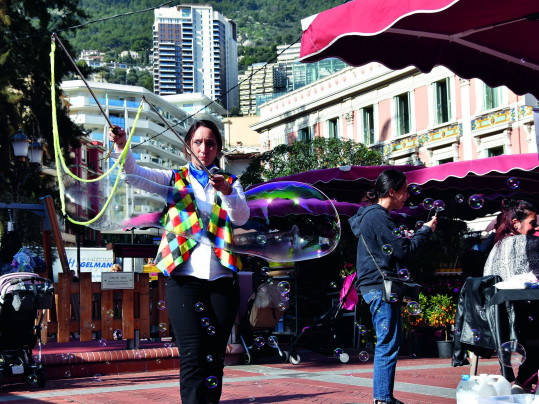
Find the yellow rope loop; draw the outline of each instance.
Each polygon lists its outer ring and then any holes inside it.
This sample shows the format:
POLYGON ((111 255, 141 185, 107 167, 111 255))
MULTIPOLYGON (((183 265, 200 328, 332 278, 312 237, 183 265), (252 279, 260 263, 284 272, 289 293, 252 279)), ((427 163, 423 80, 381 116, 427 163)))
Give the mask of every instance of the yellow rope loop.
POLYGON ((51 66, 51 95, 52 113, 53 135, 53 140, 55 160, 62 212, 71 223, 82 225, 88 225, 96 221, 103 215, 114 195, 119 182, 120 175, 118 175, 114 184, 112 191, 107 199, 104 206, 96 217, 88 221, 82 222, 75 220, 66 215, 65 204, 65 189, 61 178, 60 163, 66 173, 79 182, 90 183, 101 180, 109 176, 116 167, 120 164, 119 171, 122 171, 126 156, 139 119, 143 106, 143 102, 141 101, 131 132, 128 138, 124 149, 118 159, 109 170, 97 178, 91 179, 86 179, 80 178, 71 172, 67 166, 61 152, 58 129, 56 102, 55 79, 55 63, 54 56, 56 48, 56 43, 52 39, 50 56, 51 66))

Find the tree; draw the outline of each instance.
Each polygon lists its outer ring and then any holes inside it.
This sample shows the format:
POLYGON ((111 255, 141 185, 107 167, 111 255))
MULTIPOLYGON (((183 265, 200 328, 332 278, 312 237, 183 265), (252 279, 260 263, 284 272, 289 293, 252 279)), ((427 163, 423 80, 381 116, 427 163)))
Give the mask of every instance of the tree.
MULTIPOLYGON (((30 137, 42 140, 44 148, 44 163, 48 164, 53 156, 53 148, 50 69, 51 29, 61 32, 66 28, 78 24, 85 15, 78 7, 78 0, 45 0, 34 2, 19 0, 14 0, 0 3, 0 45, 0 114, 3 118, 3 123, 0 127, 0 151, 3 157, 0 161, 0 171, 6 183, 2 191, 2 202, 11 202, 13 197, 14 181, 13 170, 14 158, 11 154, 11 137, 20 128, 30 137)), ((62 78, 75 70, 61 49, 57 47, 55 62, 56 86, 58 116, 57 116, 60 135, 60 145, 64 154, 71 147, 80 147, 79 137, 83 134, 81 128, 74 124, 62 108, 60 85, 62 78)), ((55 182, 44 176, 31 176, 25 184, 20 187, 20 202, 37 202, 37 198, 47 194, 53 194, 55 182)), ((40 237, 39 228, 27 231, 22 237, 40 237)), ((61 41, 70 54, 74 54, 66 40, 61 41)))
POLYGON ((314 140, 294 142, 290 145, 280 145, 273 149, 260 155, 253 160, 240 178, 244 187, 281 177, 312 170, 337 167, 345 165, 380 165, 383 161, 381 153, 375 150, 371 149, 360 143, 356 143, 351 140, 342 140, 335 138, 328 139, 317 136, 314 140))

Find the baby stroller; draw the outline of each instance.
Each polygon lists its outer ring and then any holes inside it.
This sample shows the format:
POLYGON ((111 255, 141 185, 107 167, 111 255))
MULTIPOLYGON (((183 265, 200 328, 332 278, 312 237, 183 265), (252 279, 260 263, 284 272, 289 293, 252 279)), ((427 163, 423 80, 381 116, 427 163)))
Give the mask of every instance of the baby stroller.
POLYGON ((43 387, 46 382, 46 376, 41 361, 41 343, 40 334, 43 313, 36 324, 37 309, 51 309, 54 298, 54 291, 52 282, 33 273, 25 272, 16 272, 0 276, 0 387, 4 375, 20 375, 25 382, 43 387), (36 339, 39 343, 39 354, 37 360, 32 356, 32 351, 36 343, 36 339))
POLYGON ((338 358, 343 364, 349 362, 349 355, 342 350, 342 344, 337 335, 336 328, 336 323, 342 316, 343 310, 350 310, 354 309, 358 301, 358 295, 354 285, 355 273, 346 277, 341 290, 339 302, 331 307, 319 317, 314 318, 312 325, 306 326, 297 337, 292 339, 290 344, 289 359, 290 363, 296 365, 301 362, 300 356, 296 350, 298 346, 303 346, 315 352, 327 355, 331 355, 336 354, 336 350, 339 349, 338 358))
POLYGON ((251 295, 247 304, 247 311, 240 323, 240 339, 245 350, 243 361, 244 364, 250 364, 254 359, 254 355, 260 355, 269 348, 276 349, 280 357, 286 362, 288 361, 288 353, 280 349, 277 339, 272 333, 283 314, 289 307, 288 300, 284 300, 279 289, 278 285, 272 282, 267 282, 262 284, 257 288, 256 292, 251 295))

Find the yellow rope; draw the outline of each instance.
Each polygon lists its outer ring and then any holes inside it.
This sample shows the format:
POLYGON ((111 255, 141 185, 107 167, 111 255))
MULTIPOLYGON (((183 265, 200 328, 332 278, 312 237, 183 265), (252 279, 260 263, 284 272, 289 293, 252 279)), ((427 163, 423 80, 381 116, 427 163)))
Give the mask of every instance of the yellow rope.
POLYGON ((80 178, 71 172, 67 166, 61 152, 58 129, 56 103, 55 78, 55 66, 54 55, 56 47, 56 43, 52 39, 50 56, 51 62, 51 98, 52 112, 53 134, 53 140, 55 160, 58 181, 62 212, 71 223, 82 225, 87 225, 92 223, 99 219, 104 213, 113 197, 117 188, 119 182, 120 176, 118 175, 115 181, 112 191, 100 212, 93 219, 83 222, 77 221, 66 215, 65 206, 65 189, 61 178, 60 161, 64 171, 77 181, 88 183, 96 182, 109 176, 120 163, 119 172, 122 171, 126 155, 142 110, 143 102, 140 105, 135 120, 134 124, 123 151, 112 167, 106 172, 97 178, 91 179, 86 179, 80 178))

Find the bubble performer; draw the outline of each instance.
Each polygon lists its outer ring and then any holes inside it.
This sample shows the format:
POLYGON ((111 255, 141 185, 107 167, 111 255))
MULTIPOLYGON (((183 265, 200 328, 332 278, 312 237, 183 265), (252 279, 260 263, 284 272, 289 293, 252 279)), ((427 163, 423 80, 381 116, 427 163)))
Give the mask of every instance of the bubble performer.
MULTIPOLYGON (((205 228, 216 240, 230 237, 233 225, 241 225, 249 219, 249 210, 241 184, 236 177, 219 171, 214 162, 222 147, 221 133, 213 122, 204 120, 194 122, 185 135, 186 155, 190 155, 191 163, 176 170, 152 169, 139 166, 129 150, 126 156, 123 172, 148 179, 154 183, 167 186, 172 184, 182 198, 176 198, 166 205, 165 227, 155 262, 158 269, 168 276, 166 287, 167 308, 174 334, 178 342, 180 357, 180 393, 182 402, 192 404, 218 403, 221 395, 225 353, 239 303, 239 292, 237 272, 241 267, 241 260, 235 253, 187 238, 168 230, 181 218, 187 216, 189 220, 181 220, 195 230, 205 228), (203 318, 209 319, 207 326, 200 325, 203 318), (213 361, 206 360, 209 355, 213 361)), ((126 133, 122 128, 116 127, 117 134, 109 131, 109 139, 114 143, 115 152, 122 152, 126 142, 126 133)))
POLYGON ((396 170, 391 169, 383 171, 378 177, 373 190, 369 191, 366 195, 371 204, 360 208, 356 214, 349 221, 353 232, 359 238, 357 250, 357 282, 364 299, 369 305, 377 337, 374 360, 373 393, 375 404, 403 404, 393 396, 393 391, 401 328, 401 307, 398 298, 387 302, 382 300, 383 272, 396 278, 399 270, 404 269, 406 260, 425 248, 429 237, 436 227, 437 217, 433 217, 420 228, 411 239, 404 237, 395 237, 394 229, 398 227, 389 214, 391 210, 402 208, 409 195, 407 191, 407 180, 405 174, 396 170))
MULTIPOLYGON (((494 240, 495 243, 486 261, 483 275, 499 275, 505 282, 517 275, 532 272, 535 276, 539 276, 539 238, 534 235, 537 225, 537 216, 536 209, 531 203, 521 200, 505 200, 502 205, 504 209, 501 216, 494 240)), ((527 358, 519 368, 515 383, 512 389, 513 394, 520 394, 528 392, 524 388, 527 381, 531 387, 531 384, 537 383, 537 369, 539 361, 539 348, 531 340, 536 339, 537 329, 537 323, 534 319, 538 305, 523 302, 513 302, 515 313, 515 321, 518 325, 519 331, 518 340, 526 348, 527 358)))

